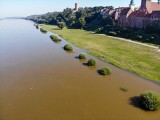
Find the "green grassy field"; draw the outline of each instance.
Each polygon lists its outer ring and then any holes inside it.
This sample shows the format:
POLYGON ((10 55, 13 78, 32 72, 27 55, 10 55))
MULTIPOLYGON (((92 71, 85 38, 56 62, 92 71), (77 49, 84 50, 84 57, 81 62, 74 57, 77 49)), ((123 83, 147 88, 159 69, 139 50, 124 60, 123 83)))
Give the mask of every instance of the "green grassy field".
POLYGON ((155 49, 141 45, 137 45, 137 44, 124 41, 118 39, 91 33, 87 31, 75 29, 70 29, 64 28, 66 29, 61 30, 55 26, 47 25, 41 25, 41 27, 51 32, 57 33, 58 34, 68 41, 76 46, 83 48, 89 51, 89 53, 100 58, 101 59, 107 62, 119 67, 133 72, 143 77, 151 80, 160 81, 160 52, 157 52, 156 49, 155 49))

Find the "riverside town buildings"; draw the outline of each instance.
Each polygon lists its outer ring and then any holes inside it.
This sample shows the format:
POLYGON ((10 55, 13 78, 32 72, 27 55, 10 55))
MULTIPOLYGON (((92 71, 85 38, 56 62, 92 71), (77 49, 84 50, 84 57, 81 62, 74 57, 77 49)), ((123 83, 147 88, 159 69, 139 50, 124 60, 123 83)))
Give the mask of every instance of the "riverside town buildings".
POLYGON ((141 28, 145 28, 148 24, 152 23, 156 23, 160 25, 160 0, 156 1, 158 2, 153 2, 150 0, 141 0, 141 6, 139 7, 135 7, 134 0, 131 0, 129 6, 130 7, 121 7, 110 10, 111 9, 103 9, 101 12, 102 15, 111 16, 116 20, 118 21, 118 26, 122 27, 141 28))

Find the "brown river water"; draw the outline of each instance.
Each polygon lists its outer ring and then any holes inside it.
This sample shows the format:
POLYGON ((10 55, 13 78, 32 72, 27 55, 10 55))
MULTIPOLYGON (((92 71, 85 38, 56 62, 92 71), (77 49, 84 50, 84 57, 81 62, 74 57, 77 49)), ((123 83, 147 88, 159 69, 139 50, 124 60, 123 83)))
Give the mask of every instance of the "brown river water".
MULTIPOLYGON (((84 64, 87 61, 80 61, 77 57, 81 52, 87 53, 87 51, 74 47, 74 53, 68 53, 63 50, 63 46, 67 43, 64 39, 61 43, 54 43, 48 36, 52 33, 43 34, 33 26, 34 22, 23 20, 1 20, 0 23, 0 92, 0 120, 160 120, 160 111, 152 112, 145 111, 141 109, 135 104, 136 96, 139 96, 143 92, 147 90, 153 90, 160 93, 160 84, 149 81, 144 79, 129 72, 120 69, 97 59, 97 63, 96 67, 88 67, 84 64), (105 77, 98 74, 96 70, 105 66, 112 68, 112 75, 107 76, 105 77), (128 92, 124 92, 119 89, 122 87, 128 88, 128 92)), ((94 56, 88 55, 89 59, 94 56)))

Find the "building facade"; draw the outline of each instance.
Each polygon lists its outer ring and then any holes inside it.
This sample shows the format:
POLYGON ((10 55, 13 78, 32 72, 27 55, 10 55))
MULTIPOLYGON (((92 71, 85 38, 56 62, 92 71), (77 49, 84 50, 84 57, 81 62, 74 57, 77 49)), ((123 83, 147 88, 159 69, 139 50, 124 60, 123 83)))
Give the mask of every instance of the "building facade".
POLYGON ((150 0, 141 0, 141 6, 139 7, 135 7, 134 0, 131 0, 130 3, 129 7, 125 7, 117 8, 112 10, 106 9, 102 10, 101 13, 103 15, 108 15, 106 16, 112 15, 115 20, 118 20, 118 25, 121 27, 141 28, 145 28, 148 24, 152 23, 156 23, 160 25, 160 0, 156 1, 158 2, 153 2, 150 0))

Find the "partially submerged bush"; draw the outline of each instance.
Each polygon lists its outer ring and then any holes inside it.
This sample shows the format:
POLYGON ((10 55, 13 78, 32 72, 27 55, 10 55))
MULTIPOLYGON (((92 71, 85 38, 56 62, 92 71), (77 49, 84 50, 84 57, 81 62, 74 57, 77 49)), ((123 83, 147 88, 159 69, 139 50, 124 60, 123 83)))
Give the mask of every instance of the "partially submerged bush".
POLYGON ((80 54, 79 57, 79 59, 86 59, 87 57, 87 55, 85 54, 80 54))
POLYGON ((107 75, 111 74, 111 70, 108 68, 103 68, 99 70, 98 69, 98 73, 102 75, 107 75))
POLYGON ((40 31, 44 33, 48 33, 46 32, 48 31, 42 28, 40 28, 40 31))
POLYGON ((87 65, 90 66, 95 66, 96 64, 96 60, 92 58, 88 60, 87 65))
POLYGON ((124 92, 128 92, 128 88, 124 87, 121 87, 120 90, 124 92))
POLYGON ((73 49, 71 45, 68 44, 64 46, 64 50, 69 51, 73 51, 73 49))
POLYGON ((60 42, 61 41, 57 36, 51 35, 50 38, 55 42, 60 42))
POLYGON ((40 26, 36 25, 36 29, 39 29, 39 27, 40 26))
POLYGON ((149 91, 145 92, 140 95, 140 99, 139 103, 141 107, 147 110, 152 111, 156 111, 160 109, 160 95, 153 91, 149 91))

